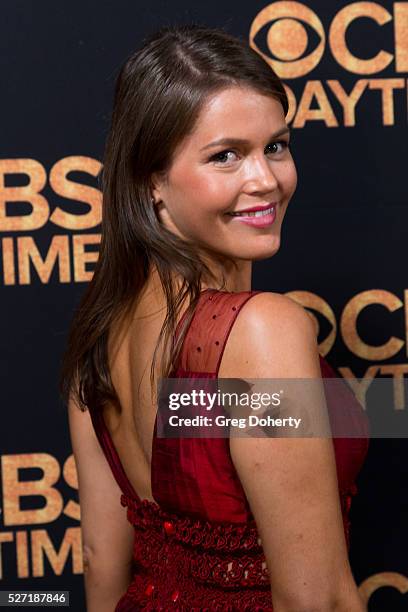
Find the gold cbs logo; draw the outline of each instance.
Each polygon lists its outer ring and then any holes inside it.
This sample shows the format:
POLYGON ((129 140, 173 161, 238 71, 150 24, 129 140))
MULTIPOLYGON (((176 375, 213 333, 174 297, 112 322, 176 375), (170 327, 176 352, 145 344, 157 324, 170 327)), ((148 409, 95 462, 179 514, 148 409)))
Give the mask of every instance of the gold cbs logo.
MULTIPOLYGON (((338 64, 351 73, 369 75, 382 71, 395 59, 395 72, 408 72, 408 2, 396 2, 393 6, 393 14, 377 3, 373 2, 355 2, 340 9, 332 20, 328 30, 328 44, 332 55, 338 64), (347 45, 346 35, 350 24, 361 18, 371 19, 380 27, 393 20, 394 28, 394 55, 381 48, 373 58, 363 59, 353 54, 347 45)), ((304 76, 318 65, 324 53, 326 45, 326 34, 319 16, 311 9, 300 2, 292 1, 278 1, 270 4, 260 11, 251 25, 249 36, 250 46, 260 54, 280 77, 290 79, 304 76), (256 39, 260 32, 267 29, 266 42, 270 56, 260 49, 256 39), (319 36, 319 42, 315 49, 304 56, 309 45, 310 28, 319 36)))

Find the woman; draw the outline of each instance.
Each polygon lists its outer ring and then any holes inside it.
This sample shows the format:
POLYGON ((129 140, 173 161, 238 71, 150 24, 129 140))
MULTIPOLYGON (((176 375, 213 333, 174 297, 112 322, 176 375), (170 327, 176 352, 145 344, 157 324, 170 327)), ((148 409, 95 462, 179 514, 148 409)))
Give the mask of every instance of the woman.
POLYGON ((319 357, 315 327, 307 311, 283 295, 250 291, 252 261, 271 257, 279 250, 282 221, 298 180, 289 147, 289 130, 284 119, 289 106, 282 83, 260 56, 240 41, 220 31, 188 26, 162 29, 125 63, 118 78, 111 127, 104 160, 102 241, 97 267, 73 323, 61 376, 62 393, 68 402, 71 437, 78 472, 88 612, 144 610, 248 610, 361 612, 364 608, 351 572, 347 554, 348 510, 356 476, 366 453, 365 441, 320 439, 296 438, 167 439, 157 437, 155 384, 160 377, 240 378, 319 378, 330 367, 319 357))

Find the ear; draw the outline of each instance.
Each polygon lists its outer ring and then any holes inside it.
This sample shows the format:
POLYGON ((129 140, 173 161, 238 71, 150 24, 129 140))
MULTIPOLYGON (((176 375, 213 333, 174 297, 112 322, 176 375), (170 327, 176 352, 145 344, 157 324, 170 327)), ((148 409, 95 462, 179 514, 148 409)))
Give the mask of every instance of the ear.
POLYGON ((163 201, 164 190, 166 179, 165 172, 156 172, 151 175, 151 187, 152 199, 153 197, 152 203, 157 204, 163 201))

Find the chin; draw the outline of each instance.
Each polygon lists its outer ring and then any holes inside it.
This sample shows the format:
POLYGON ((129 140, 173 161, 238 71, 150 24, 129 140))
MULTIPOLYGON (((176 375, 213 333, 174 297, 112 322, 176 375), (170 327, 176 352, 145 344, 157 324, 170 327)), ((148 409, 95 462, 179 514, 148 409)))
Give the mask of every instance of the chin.
POLYGON ((279 247, 275 249, 263 252, 263 253, 253 257, 251 257, 251 260, 254 261, 262 260, 271 258, 272 257, 279 251, 279 247))
POLYGON ((260 244, 259 242, 253 250, 253 255, 252 259, 257 260, 269 258, 276 254, 279 250, 281 245, 281 239, 280 235, 269 237, 265 236, 265 240, 260 244))
POLYGON ((258 244, 253 246, 253 248, 249 245, 246 246, 245 251, 242 250, 233 256, 239 259, 250 261, 254 261, 267 259, 275 255, 279 251, 280 247, 280 239, 278 240, 275 238, 271 244, 271 242, 260 245, 258 244))

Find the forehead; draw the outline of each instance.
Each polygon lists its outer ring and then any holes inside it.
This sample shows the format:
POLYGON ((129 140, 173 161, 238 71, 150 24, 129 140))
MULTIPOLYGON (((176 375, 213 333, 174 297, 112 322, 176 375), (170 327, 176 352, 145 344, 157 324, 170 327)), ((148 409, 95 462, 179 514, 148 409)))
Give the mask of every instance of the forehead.
POLYGON ((193 130, 188 139, 190 145, 204 146, 213 140, 226 137, 247 139, 252 140, 263 139, 286 125, 282 104, 271 95, 264 95, 252 89, 241 87, 232 87, 220 91, 210 96, 202 107, 193 130))

